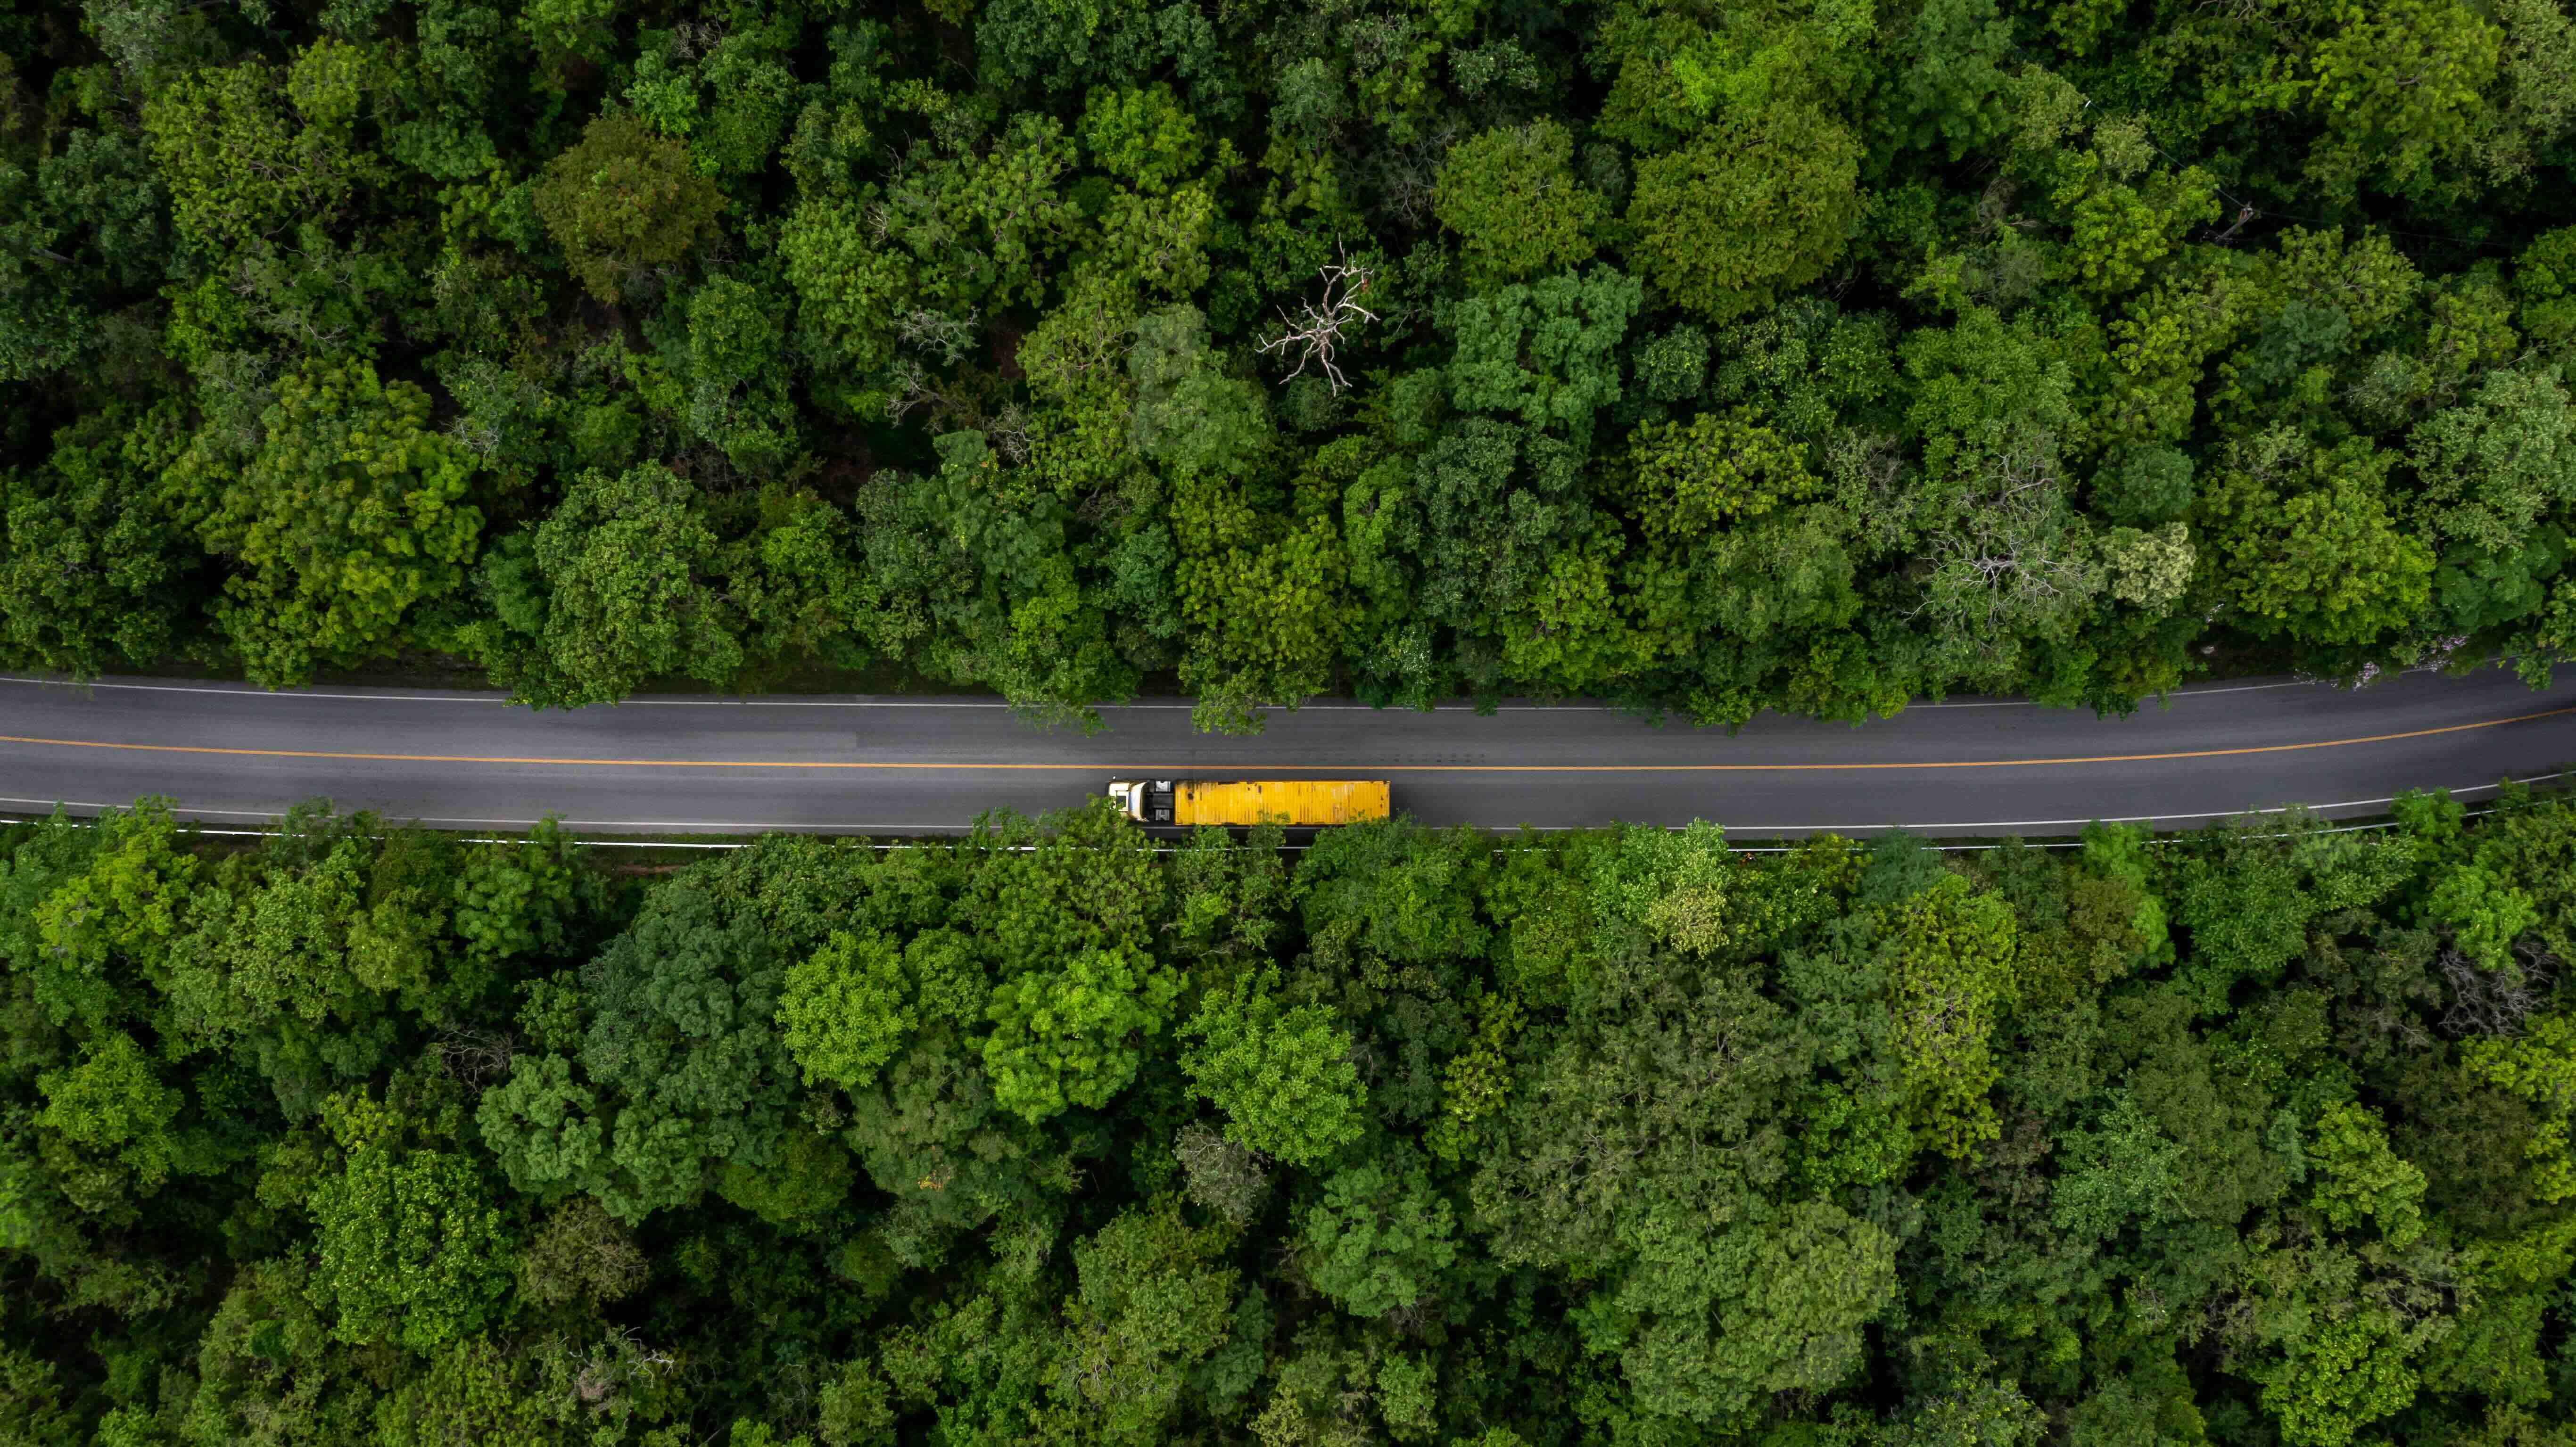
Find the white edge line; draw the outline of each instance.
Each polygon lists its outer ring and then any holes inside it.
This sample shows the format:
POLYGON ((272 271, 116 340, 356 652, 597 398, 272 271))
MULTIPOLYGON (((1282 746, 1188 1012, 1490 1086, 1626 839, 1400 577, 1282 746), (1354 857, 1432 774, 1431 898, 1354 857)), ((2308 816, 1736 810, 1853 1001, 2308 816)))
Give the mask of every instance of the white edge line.
MULTIPOLYGON (((576 839, 569 841, 574 847, 697 850, 736 850, 751 847, 750 842, 731 842, 576 839)), ((271 830, 198 828, 196 834, 223 837, 269 838, 271 830)), ((1997 850, 2008 846, 1993 843, 1935 844, 1927 846, 1938 852, 1975 852, 1997 850)), ((514 837, 468 837, 456 841, 468 845, 525 846, 535 841, 514 837)), ((2018 841, 2026 847, 2045 849, 2083 848, 2082 842, 2060 838, 2018 841)), ((1795 846, 1777 845, 1730 846, 1731 853, 1766 854, 1795 852, 1795 846)), ((2361 832, 2397 828, 2397 821, 2388 820, 2319 831, 2326 833, 2361 832)), ((882 850, 908 847, 908 841, 870 842, 869 847, 882 850)), ((1303 844, 1282 844, 1275 847, 1285 851, 1306 851, 1315 846, 1303 844)), ((1182 852, 1173 846, 1157 846, 1151 851, 1160 854, 1182 852)), ((1010 846, 1010 852, 1034 852, 1035 845, 1010 846)), ((2146 842, 2159 845, 2179 842, 2169 838, 2154 838, 2146 842)), ((2493 809, 2471 811, 2469 817, 2488 817, 2493 809)), ((2256 836, 2276 839, 2284 835, 2256 836)), ((1498 844, 1493 852, 1506 852, 1498 844)))
MULTIPOLYGON (((2082 826, 2093 823, 2150 823, 2267 815, 2302 809, 2317 813, 2391 803, 2396 795, 2319 804, 2291 804, 2218 811, 2040 820, 1790 825, 1725 823, 1723 828, 1758 838, 1801 833, 1850 833, 1895 830, 2007 831, 2024 828, 2082 826)), ((858 834, 907 831, 937 832, 971 830, 972 824, 947 823, 803 824, 755 824, 702 821, 590 821, 556 818, 556 825, 569 829, 616 829, 679 832, 783 832, 825 834, 858 834)), ((542 821, 530 819, 429 817, 405 821, 413 824, 532 828, 542 821)), ((2454 796, 2492 791, 2506 783, 2527 784, 2566 777, 2564 770, 2489 783, 2441 789, 2454 796)), ((129 805, 0 796, 0 804, 25 804, 73 809, 123 809, 129 805)), ((284 817, 284 811, 230 810, 180 806, 180 815, 274 819, 284 817)), ((1536 826, 1535 825, 1470 825, 1500 832, 1569 832, 1608 825, 1536 826)))
MULTIPOLYGON (((294 700, 431 703, 511 706, 506 695, 475 692, 420 695, 379 692, 355 693, 300 689, 266 690, 218 683, 201 685, 92 682, 0 674, 0 683, 82 690, 151 691, 255 700, 281 699, 294 700)), ((632 697, 601 708, 697 707, 726 708, 964 709, 1009 711, 1016 707, 1006 702, 982 700, 933 700, 732 698, 686 699, 632 697)), ((1430 712, 1638 712, 1625 706, 1604 704, 1503 704, 1484 711, 1471 704, 1441 704, 1430 712)), ((2181 689, 2162 696, 2163 703, 2198 697, 2289 688, 2332 688, 2330 683, 2308 680, 2181 689)), ((1386 713, 1425 712, 1360 704, 1318 702, 1295 706, 1273 705, 1259 710, 1266 715, 1341 711, 1386 713)), ((2022 708, 2045 707, 2031 699, 1908 702, 1904 710, 2022 708)), ((1097 704, 1097 711, 1190 711, 1196 706, 1189 703, 1097 704)), ((572 713, 580 710, 536 710, 529 711, 572 713)))

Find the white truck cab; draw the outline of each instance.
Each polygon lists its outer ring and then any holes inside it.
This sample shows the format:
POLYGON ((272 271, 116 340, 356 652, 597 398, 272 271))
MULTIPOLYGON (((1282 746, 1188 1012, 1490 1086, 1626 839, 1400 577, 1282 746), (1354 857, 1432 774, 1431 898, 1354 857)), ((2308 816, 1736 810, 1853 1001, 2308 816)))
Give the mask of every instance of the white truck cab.
POLYGON ((1116 801, 1130 819, 1146 824, 1170 824, 1174 822, 1174 787, 1172 781, 1134 781, 1120 780, 1110 782, 1106 789, 1107 796, 1116 801))

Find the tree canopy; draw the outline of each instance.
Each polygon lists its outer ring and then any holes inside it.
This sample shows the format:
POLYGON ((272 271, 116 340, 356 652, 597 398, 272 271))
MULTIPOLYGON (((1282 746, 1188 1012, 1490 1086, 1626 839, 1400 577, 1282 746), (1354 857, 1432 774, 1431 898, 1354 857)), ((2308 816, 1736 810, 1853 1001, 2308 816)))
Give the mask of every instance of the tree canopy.
POLYGON ((2078 840, 1942 851, 1904 834, 1747 848, 1712 824, 1505 837, 1392 822, 1323 831, 1306 847, 1211 829, 1166 852, 1103 807, 910 844, 778 836, 670 866, 607 865, 551 824, 520 840, 464 841, 308 807, 256 840, 199 835, 160 803, 0 835, 0 1432, 51 1447, 498 1442, 596 1447, 1411 1442, 1570 1447, 1647 1443, 2160 1443, 2250 1447, 2552 1443, 2571 1430, 2566 1338, 2576 1295, 2576 1010, 2561 960, 2576 913, 2576 797, 2506 787, 2487 811, 2416 793, 2373 830, 2272 813, 2168 838, 2096 824, 2078 840))
POLYGON ((1211 730, 1328 694, 1385 706, 1571 694, 1731 727, 1765 708, 1848 720, 1964 689, 2123 712, 2203 673, 2298 672, 2343 680, 2503 660, 2538 679, 2576 650, 2576 203, 2576 19, 2561 0, 1760 3, 1337 0, 1334 5, 958 0, 880 12, 801 0, 333 0, 325 5, 11 0, 0 14, 0 665, 74 674, 181 668, 283 686, 356 671, 481 675, 533 706, 595 704, 658 688, 919 687, 990 693, 1055 722, 1146 690, 1192 694, 1211 730))

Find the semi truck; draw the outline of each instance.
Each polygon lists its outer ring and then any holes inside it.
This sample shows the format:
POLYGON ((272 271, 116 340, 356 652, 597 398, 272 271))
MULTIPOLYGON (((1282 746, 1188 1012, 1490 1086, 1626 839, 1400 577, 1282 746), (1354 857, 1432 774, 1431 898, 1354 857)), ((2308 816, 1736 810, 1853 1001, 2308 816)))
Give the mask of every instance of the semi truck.
POLYGON ((1386 819, 1390 816, 1390 786, 1384 780, 1312 780, 1227 782, 1184 780, 1120 780, 1109 782, 1106 792, 1132 820, 1149 825, 1254 825, 1271 822, 1292 826, 1327 826, 1386 819))

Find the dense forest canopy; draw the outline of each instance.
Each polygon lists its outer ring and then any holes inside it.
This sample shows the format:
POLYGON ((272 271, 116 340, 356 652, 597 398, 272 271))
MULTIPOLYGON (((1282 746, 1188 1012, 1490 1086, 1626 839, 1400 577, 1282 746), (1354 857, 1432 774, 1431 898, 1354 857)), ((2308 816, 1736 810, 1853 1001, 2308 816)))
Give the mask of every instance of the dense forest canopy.
POLYGON ((1059 718, 1149 685, 1190 691, 1214 728, 1332 689, 1388 705, 1512 692, 1595 695, 1727 722, 1766 706, 1851 718, 1962 687, 2121 709, 2214 662, 2335 674, 2509 655, 2536 670, 2576 648, 2576 426, 2565 369, 2576 343, 2576 23, 2560 0, 1607 0, 927 0, 920 8, 817 0, 0 0, 0 662, 84 673, 188 663, 282 685, 331 671, 466 662, 532 702, 563 706, 678 682, 731 688, 854 675, 992 691, 1059 718))
POLYGON ((895 847, 784 835, 682 867, 605 869, 551 828, 496 846, 305 811, 253 845, 195 839, 162 808, 13 828, 0 842, 0 1435, 7 1447, 1178 1447, 2040 1447, 2564 1447, 2575 1442, 2576 1086, 2576 804, 2510 791, 2490 814, 2418 794, 2377 830, 2271 816, 2166 841, 2097 825, 2077 844, 1941 853, 1905 836, 1738 851, 1711 825, 1506 839, 1395 822, 1325 832, 1303 852, 1213 829, 1161 848, 1104 807, 895 847))

